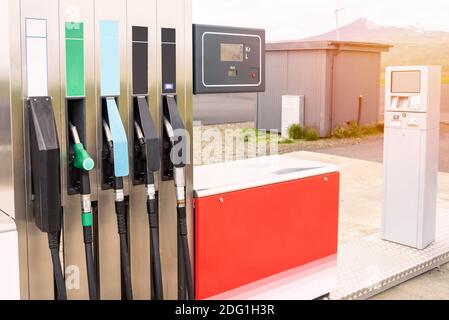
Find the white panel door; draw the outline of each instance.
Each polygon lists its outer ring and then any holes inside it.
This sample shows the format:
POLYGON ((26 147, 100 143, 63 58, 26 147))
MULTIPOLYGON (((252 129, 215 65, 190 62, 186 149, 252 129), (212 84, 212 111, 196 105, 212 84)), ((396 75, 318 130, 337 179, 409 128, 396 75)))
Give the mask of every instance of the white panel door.
POLYGON ((411 246, 416 246, 417 237, 418 223, 420 173, 421 131, 417 130, 386 128, 385 137, 385 151, 384 202, 383 237, 388 240, 411 246))

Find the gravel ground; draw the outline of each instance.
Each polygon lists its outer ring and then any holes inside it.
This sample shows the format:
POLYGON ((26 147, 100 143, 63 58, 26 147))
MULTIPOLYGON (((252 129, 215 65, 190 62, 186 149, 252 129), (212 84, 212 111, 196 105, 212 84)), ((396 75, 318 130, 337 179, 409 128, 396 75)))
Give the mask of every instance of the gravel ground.
MULTIPOLYGON (((338 139, 331 138, 308 142, 303 140, 295 141, 291 144, 279 144, 277 153, 283 154, 300 151, 310 151, 370 161, 383 162, 383 134, 378 134, 361 138, 338 139)), ((231 151, 226 158, 226 153, 223 149, 221 154, 203 159, 206 150, 211 146, 204 135, 206 131, 211 129, 221 133, 223 135, 226 130, 232 130, 235 132, 249 130, 255 127, 253 122, 246 122, 244 123, 204 126, 200 127, 203 134, 203 143, 201 149, 199 141, 201 135, 197 126, 194 136, 194 160, 195 165, 207 164, 235 160, 238 154, 241 158, 249 158, 258 155, 264 155, 259 152, 255 153, 248 152, 248 143, 245 143, 244 153, 237 151, 234 145, 231 151)), ((439 172, 449 172, 449 124, 440 124, 440 133, 439 172)), ((270 148, 266 150, 262 148, 261 152, 265 151, 269 154, 270 148)), ((225 146, 224 137, 222 140, 222 146, 225 146)))
MULTIPOLYGON (((250 149, 248 142, 244 140, 245 132, 251 132, 255 127, 253 122, 216 125, 197 126, 194 130, 194 164, 197 165, 217 163, 234 160, 266 155, 270 154, 270 141, 260 144, 256 151, 254 148, 250 149), (243 142, 245 146, 243 150, 237 150, 236 145, 236 140, 233 141, 234 145, 226 142, 225 135, 225 131, 232 131, 234 137, 238 137, 243 142), (211 140, 211 136, 215 136, 215 140, 211 140)), ((371 141, 377 141, 382 140, 383 135, 374 135, 361 138, 350 138, 344 139, 328 138, 315 141, 309 141, 299 140, 289 144, 280 143, 274 153, 283 154, 300 151, 316 151, 325 150, 334 148, 352 146, 371 141)))

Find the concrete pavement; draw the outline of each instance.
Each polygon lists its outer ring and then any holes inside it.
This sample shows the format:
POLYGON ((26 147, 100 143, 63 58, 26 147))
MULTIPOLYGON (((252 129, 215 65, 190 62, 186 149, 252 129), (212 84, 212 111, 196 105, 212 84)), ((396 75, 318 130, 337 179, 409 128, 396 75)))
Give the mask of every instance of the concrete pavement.
MULTIPOLYGON (((302 159, 334 164, 340 167, 341 173, 340 206, 339 237, 339 244, 351 241, 355 241, 359 238, 371 234, 378 233, 381 221, 381 210, 383 165, 379 162, 362 160, 338 156, 332 154, 304 152, 296 152, 288 155, 302 159)), ((438 270, 434 270, 386 291, 374 297, 373 299, 449 299, 449 265, 445 265, 438 270)), ((437 212, 442 214, 449 212, 449 173, 439 173, 437 212)), ((372 146, 362 144, 359 148, 371 149, 372 146)), ((370 152, 375 154, 372 150, 365 153, 361 152, 358 156, 363 156, 370 152)), ((350 149, 356 146, 346 146, 350 149)), ((354 149, 347 152, 353 153, 354 149)))

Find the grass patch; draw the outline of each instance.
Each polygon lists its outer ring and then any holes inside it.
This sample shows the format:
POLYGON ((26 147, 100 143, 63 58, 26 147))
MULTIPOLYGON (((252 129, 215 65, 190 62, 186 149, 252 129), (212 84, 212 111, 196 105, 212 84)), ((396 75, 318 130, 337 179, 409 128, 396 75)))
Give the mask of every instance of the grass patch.
POLYGON ((282 144, 286 145, 289 144, 293 144, 294 142, 294 140, 290 139, 280 139, 278 144, 282 144))
POLYGON ((315 141, 320 139, 320 136, 317 130, 313 128, 308 127, 304 128, 301 125, 297 124, 292 124, 288 129, 288 133, 289 139, 287 140, 295 141, 300 140, 311 141, 315 141))
POLYGON ((312 128, 305 128, 303 136, 305 141, 316 141, 320 139, 320 136, 316 129, 312 128))
POLYGON ((261 142, 265 141, 265 142, 269 143, 271 139, 271 135, 269 131, 263 130, 259 130, 252 128, 246 128, 241 130, 241 135, 243 138, 244 142, 249 142, 251 138, 255 137, 257 142, 261 142))
POLYGON ((333 137, 338 139, 349 138, 360 138, 364 136, 380 134, 384 132, 384 127, 383 123, 378 123, 373 125, 363 126, 359 126, 356 121, 351 121, 345 125, 337 128, 334 130, 333 137))

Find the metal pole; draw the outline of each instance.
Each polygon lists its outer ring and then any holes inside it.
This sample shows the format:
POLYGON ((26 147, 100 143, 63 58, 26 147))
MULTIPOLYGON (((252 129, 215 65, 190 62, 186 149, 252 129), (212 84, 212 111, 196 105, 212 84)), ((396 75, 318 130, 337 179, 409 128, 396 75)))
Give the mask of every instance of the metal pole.
POLYGON ((340 31, 339 24, 338 13, 341 11, 345 10, 347 8, 338 8, 340 9, 335 9, 336 26, 336 29, 337 41, 340 41, 340 31))
POLYGON ((359 95, 358 102, 358 112, 357 125, 360 126, 361 122, 361 118, 363 102, 363 95, 359 95))

